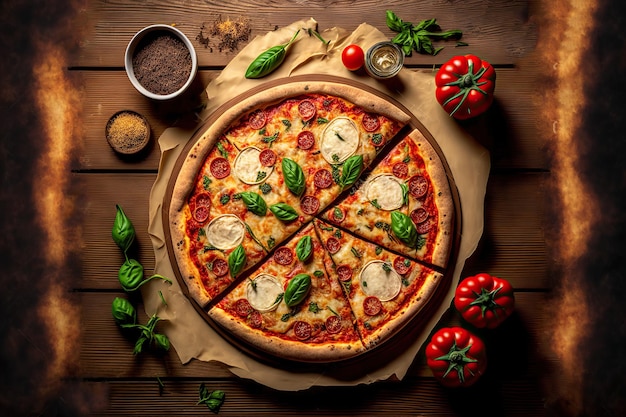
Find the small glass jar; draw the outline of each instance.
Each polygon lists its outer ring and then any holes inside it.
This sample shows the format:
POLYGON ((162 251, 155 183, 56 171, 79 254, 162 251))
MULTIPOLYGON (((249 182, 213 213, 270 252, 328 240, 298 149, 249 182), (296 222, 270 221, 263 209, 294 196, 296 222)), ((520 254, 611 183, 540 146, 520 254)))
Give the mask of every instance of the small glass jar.
POLYGON ((402 69, 404 61, 404 54, 401 48, 397 45, 389 41, 379 42, 368 49, 365 58, 365 68, 367 73, 371 76, 378 79, 385 79, 393 77, 402 69))

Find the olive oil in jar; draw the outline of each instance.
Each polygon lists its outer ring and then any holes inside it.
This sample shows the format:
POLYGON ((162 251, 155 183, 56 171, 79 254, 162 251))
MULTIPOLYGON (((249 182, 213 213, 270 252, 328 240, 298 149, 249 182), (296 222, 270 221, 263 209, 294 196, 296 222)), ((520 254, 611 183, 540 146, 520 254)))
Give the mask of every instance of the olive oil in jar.
POLYGON ((404 54, 400 47, 392 42, 381 42, 374 45, 367 51, 365 59, 365 67, 368 74, 373 77, 379 79, 384 79, 393 77, 399 72, 403 65, 404 59, 404 54))

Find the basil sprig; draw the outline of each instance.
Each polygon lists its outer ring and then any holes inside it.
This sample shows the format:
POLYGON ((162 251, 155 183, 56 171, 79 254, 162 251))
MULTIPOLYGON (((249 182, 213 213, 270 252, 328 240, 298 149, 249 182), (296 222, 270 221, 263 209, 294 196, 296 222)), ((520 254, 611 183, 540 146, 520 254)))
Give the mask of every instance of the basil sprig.
POLYGON ((400 46, 406 56, 411 56, 413 50, 419 53, 425 54, 436 55, 444 47, 435 48, 432 41, 437 40, 460 39, 462 36, 462 31, 458 30, 441 31, 439 26, 434 18, 421 21, 415 25, 409 22, 405 22, 401 19, 391 10, 386 10, 386 22, 388 27, 392 30, 399 33, 391 41, 400 46))
POLYGON ((270 210, 279 220, 287 222, 294 220, 298 217, 298 214, 294 208, 289 205, 285 203, 277 203, 270 206, 270 210))
POLYGON ((122 287, 125 291, 130 293, 135 291, 144 284, 154 279, 161 279, 171 284, 171 280, 158 274, 156 274, 144 279, 144 268, 136 259, 126 259, 118 271, 118 279, 122 287))
POLYGON ((310 275, 302 273, 295 276, 289 283, 286 289, 284 294, 284 298, 285 304, 289 307, 293 307, 301 303, 307 295, 310 289, 311 285, 311 279, 310 275))
POLYGON ((281 65, 286 55, 286 49, 295 39, 301 30, 296 31, 296 32, 288 43, 271 47, 262 53, 254 60, 251 63, 248 67, 245 74, 245 78, 252 79, 256 79, 261 78, 271 73, 281 65))
POLYGON ((363 168, 363 155, 353 155, 344 162, 342 170, 341 183, 343 187, 348 187, 352 185, 356 182, 360 175, 363 168))
POLYGON ((395 236, 401 241, 412 248, 416 248, 418 241, 418 234, 415 226, 410 217, 399 211, 393 211, 391 214, 391 228, 395 236))
POLYGON ((136 234, 135 229, 130 219, 125 214, 121 206, 116 204, 116 214, 112 230, 112 237, 114 241, 118 246, 123 251, 125 255, 135 239, 136 234))
POLYGON ((282 169, 285 182, 289 190, 297 196, 301 196, 304 192, 305 188, 305 178, 303 170, 299 164, 292 160, 288 158, 283 158, 282 163, 282 169))
POLYGON ((201 383, 199 390, 199 400, 196 405, 204 404, 213 412, 217 414, 225 399, 225 392, 220 390, 209 391, 204 383, 201 383))
POLYGON ((311 236, 307 235, 300 239, 296 247, 295 251, 299 260, 305 263, 311 255, 313 250, 312 240, 311 236))
POLYGON ((242 271, 247 259, 245 251, 242 245, 240 244, 231 253, 228 258, 228 263, 230 271, 232 277, 236 276, 242 271))
POLYGON ((239 193, 239 194, 249 210, 253 213, 259 216, 265 216, 267 211, 267 205, 265 201, 262 196, 254 192, 247 191, 239 193))

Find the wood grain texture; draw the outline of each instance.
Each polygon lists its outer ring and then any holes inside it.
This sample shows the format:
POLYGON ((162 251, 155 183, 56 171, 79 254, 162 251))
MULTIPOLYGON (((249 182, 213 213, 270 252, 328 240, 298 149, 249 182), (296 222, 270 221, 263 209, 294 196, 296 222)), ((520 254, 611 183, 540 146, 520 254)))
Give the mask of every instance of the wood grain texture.
MULTIPOLYGON (((530 173, 522 175, 496 175, 491 178, 486 199, 486 224, 480 248, 467 264, 466 273, 485 271, 509 279, 516 288, 545 288, 549 285, 543 221, 545 198, 543 185, 549 177, 549 173, 530 173)), ((84 235, 83 278, 78 288, 118 289, 117 272, 124 256, 111 239, 111 229, 115 213, 115 204, 120 204, 134 223, 137 233, 137 258, 144 266, 148 274, 154 267, 154 255, 147 230, 149 221, 147 210, 150 190, 156 178, 156 174, 126 173, 122 174, 104 173, 92 174, 76 174, 77 179, 75 185, 77 192, 84 194, 84 235)))
POLYGON ((405 21, 417 24, 421 20, 435 17, 443 30, 459 29, 463 31, 463 41, 470 45, 457 49, 455 41, 440 44, 445 47, 436 57, 415 54, 406 61, 410 65, 431 65, 443 62, 457 53, 474 53, 497 65, 510 65, 533 50, 537 37, 537 29, 532 19, 528 1, 516 0, 496 0, 487 2, 482 0, 420 2, 413 7, 400 0, 393 0, 382 3, 376 0, 353 1, 347 0, 288 1, 278 0, 270 2, 254 0, 232 2, 212 1, 187 1, 145 0, 130 2, 122 0, 110 1, 92 1, 82 17, 86 39, 82 43, 71 66, 78 67, 92 67, 96 66, 123 67, 124 49, 134 34, 143 27, 156 23, 173 24, 190 38, 196 48, 200 66, 224 66, 240 49, 220 51, 218 39, 212 38, 208 48, 196 39, 204 23, 210 25, 219 20, 243 18, 248 20, 250 28, 250 39, 302 19, 314 18, 318 23, 318 31, 338 27, 351 31, 364 21, 373 26, 390 38, 396 35, 385 24, 385 10, 393 10, 405 21))
MULTIPOLYGON (((134 357, 133 352, 134 340, 132 336, 122 332, 115 323, 111 315, 111 303, 115 297, 129 298, 137 302, 138 322, 146 323, 148 319, 141 304, 132 297, 116 292, 79 293, 79 301, 82 309, 83 325, 78 375, 86 379, 143 378, 237 378, 219 363, 209 363, 195 360, 183 365, 173 349, 165 355, 148 351, 134 357)), ((550 339, 546 337, 550 324, 550 312, 545 307, 550 295, 540 292, 516 292, 516 312, 496 330, 471 329, 453 308, 442 318, 436 327, 462 326, 468 328, 484 340, 488 350, 490 364, 487 377, 507 381, 535 377, 547 366, 554 363, 555 358, 551 352, 550 339), (510 357, 515 357, 516 361, 511 361, 510 357)), ((420 351, 408 373, 409 376, 428 377, 432 375, 426 365, 424 355, 420 351)))

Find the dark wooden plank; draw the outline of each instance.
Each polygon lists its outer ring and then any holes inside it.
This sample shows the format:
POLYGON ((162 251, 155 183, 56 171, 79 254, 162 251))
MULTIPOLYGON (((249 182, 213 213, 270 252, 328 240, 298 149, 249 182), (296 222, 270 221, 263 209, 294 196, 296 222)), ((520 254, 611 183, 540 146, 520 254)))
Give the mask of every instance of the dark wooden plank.
MULTIPOLYGON (((486 220, 484 232, 479 249, 469 261, 465 269, 466 274, 484 271, 509 279, 516 288, 549 288, 550 284, 544 234, 544 222, 546 198, 544 185, 549 178, 550 173, 529 173, 520 175, 506 174, 491 175, 485 205, 486 220)), ((83 195, 83 225, 84 253, 82 261, 83 275, 79 288, 105 289, 118 289, 117 273, 124 257, 111 238, 111 229, 115 213, 115 204, 120 204, 133 222, 137 231, 138 253, 137 258, 144 266, 148 274, 154 267, 154 257, 148 233, 148 204, 150 190, 156 178, 156 174, 127 173, 123 174, 88 173, 74 175, 76 192, 83 195)))
MULTIPOLYGON (((147 156, 140 158, 120 158, 109 146, 104 135, 104 128, 109 117, 121 109, 131 109, 143 114, 148 118, 152 128, 153 144, 157 141, 163 130, 175 123, 194 122, 194 108, 202 99, 191 99, 174 109, 167 104, 151 102, 132 88, 123 71, 81 71, 84 86, 83 103, 83 132, 84 142, 73 168, 77 170, 104 169, 157 169, 160 153, 155 144, 147 156)), ((544 150, 544 136, 538 133, 552 127, 542 126, 537 118, 535 75, 531 70, 512 69, 497 69, 498 77, 494 107, 482 118, 461 124, 491 151, 493 168, 517 168, 546 169, 548 165, 547 154, 544 150)), ((218 75, 218 71, 200 71, 196 91, 199 95, 210 81, 218 75)))
MULTIPOLYGON (((113 292, 80 293, 78 297, 82 308, 82 326, 79 367, 77 374, 84 378, 206 378, 210 379, 235 377, 219 363, 208 363, 196 360, 183 365, 173 349, 165 355, 147 352, 134 356, 132 352, 134 340, 120 331, 111 315, 111 303, 115 297, 127 295, 113 292)), ((538 292, 516 292, 516 312, 496 330, 483 330, 473 329, 461 320, 457 311, 451 310, 442 317, 437 327, 452 326, 463 326, 474 332, 485 341, 490 363, 487 377, 494 380, 505 381, 534 377, 556 359, 551 351, 550 340, 544 336, 549 333, 551 315, 547 307, 549 294, 538 292)), ((424 355, 420 351, 408 373, 408 377, 432 377, 426 365, 424 355)), ((132 298, 137 304, 138 322, 147 323, 147 317, 139 300, 132 298)))
POLYGON ((389 9, 397 13, 403 20, 416 23, 423 19, 436 18, 444 30, 458 29, 464 32, 463 40, 471 46, 457 49, 453 40, 435 57, 415 54, 406 61, 410 64, 430 65, 443 62, 448 58, 458 53, 473 52, 496 64, 512 64, 533 49, 537 36, 537 30, 531 18, 528 0, 500 0, 488 2, 477 0, 458 2, 423 2, 417 7, 407 7, 407 3, 399 0, 393 0, 383 3, 376 0, 360 1, 357 8, 351 1, 321 1, 313 3, 304 3, 282 0, 272 3, 271 7, 253 0, 226 2, 151 1, 150 3, 125 0, 109 1, 90 1, 83 17, 85 29, 73 66, 112 66, 122 67, 125 47, 136 32, 143 27, 155 23, 174 24, 194 42, 201 66, 225 65, 247 42, 243 42, 234 52, 228 49, 220 51, 218 38, 211 36, 210 47, 206 47, 197 39, 203 24, 211 25, 219 19, 247 19, 250 31, 249 39, 309 17, 316 19, 320 31, 337 26, 351 31, 364 21, 377 28, 390 38, 395 35, 385 24, 385 11, 389 9))

